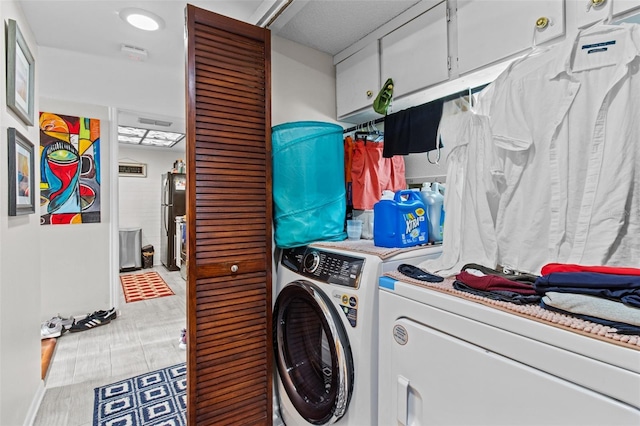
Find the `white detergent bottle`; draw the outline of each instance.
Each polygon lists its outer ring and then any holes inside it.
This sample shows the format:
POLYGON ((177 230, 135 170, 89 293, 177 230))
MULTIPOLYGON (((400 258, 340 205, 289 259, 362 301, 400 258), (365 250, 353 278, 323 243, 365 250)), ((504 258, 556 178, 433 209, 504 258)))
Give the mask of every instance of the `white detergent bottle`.
POLYGON ((441 218, 442 208, 444 198, 438 191, 434 191, 430 182, 424 182, 421 191, 421 196, 426 208, 428 221, 428 238, 429 242, 442 242, 441 218))
POLYGON ((439 235, 439 241, 443 241, 443 235, 445 215, 444 204, 444 198, 445 186, 437 182, 434 182, 431 187, 436 196, 439 200, 441 207, 441 211, 439 223, 440 230, 439 235))

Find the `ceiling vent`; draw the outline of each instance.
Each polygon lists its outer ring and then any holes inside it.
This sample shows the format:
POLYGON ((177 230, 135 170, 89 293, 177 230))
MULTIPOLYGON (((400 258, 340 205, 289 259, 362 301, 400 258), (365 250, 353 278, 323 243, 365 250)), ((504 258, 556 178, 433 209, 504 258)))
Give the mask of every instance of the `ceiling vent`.
POLYGON ((145 49, 129 45, 123 44, 121 47, 121 53, 126 57, 131 60, 136 61, 145 61, 147 58, 147 52, 145 49))
POLYGON ((142 124, 153 125, 157 126, 168 127, 172 125, 173 124, 172 122, 157 120, 145 118, 140 117, 139 119, 138 117, 138 122, 142 124))

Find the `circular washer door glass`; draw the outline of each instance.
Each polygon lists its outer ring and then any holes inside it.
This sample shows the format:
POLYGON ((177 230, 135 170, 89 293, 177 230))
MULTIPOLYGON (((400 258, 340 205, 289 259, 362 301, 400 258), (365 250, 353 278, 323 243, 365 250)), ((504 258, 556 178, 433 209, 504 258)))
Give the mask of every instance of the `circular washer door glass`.
POLYGON ((304 281, 297 281, 285 287, 278 296, 274 309, 274 346, 276 362, 282 383, 290 400, 300 415, 313 424, 330 424, 342 417, 346 411, 351 396, 353 381, 353 361, 345 330, 337 311, 324 293, 311 283, 304 281))

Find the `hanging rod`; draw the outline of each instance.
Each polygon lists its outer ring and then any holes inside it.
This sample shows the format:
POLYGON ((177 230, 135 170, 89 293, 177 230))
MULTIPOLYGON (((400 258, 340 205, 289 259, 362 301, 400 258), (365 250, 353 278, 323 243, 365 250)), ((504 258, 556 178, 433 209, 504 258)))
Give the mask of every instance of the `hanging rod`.
POLYGON ((368 121, 365 123, 348 128, 343 130, 343 133, 348 133, 363 128, 363 126, 365 126, 370 123, 377 124, 383 122, 384 122, 384 117, 380 117, 382 118, 375 119, 374 121, 368 121))
MULTIPOLYGON (((488 83, 473 88, 464 90, 448 95, 439 99, 445 102, 456 99, 463 95, 472 94, 476 93, 482 90, 490 84, 488 83)), ((368 124, 372 123, 375 124, 379 123, 384 122, 385 117, 381 117, 371 121, 369 121, 343 130, 343 133, 349 133, 357 130, 362 128, 368 124)))

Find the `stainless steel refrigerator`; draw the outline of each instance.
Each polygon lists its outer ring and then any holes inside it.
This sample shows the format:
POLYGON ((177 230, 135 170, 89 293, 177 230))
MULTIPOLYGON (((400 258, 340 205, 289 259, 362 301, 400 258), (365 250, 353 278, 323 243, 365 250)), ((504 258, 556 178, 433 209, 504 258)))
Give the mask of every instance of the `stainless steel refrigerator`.
POLYGON ((162 175, 161 227, 161 243, 160 251, 161 261, 164 266, 171 271, 175 271, 179 270, 176 261, 176 249, 175 245, 176 225, 175 217, 185 215, 186 211, 186 175, 178 173, 168 173, 162 175))

